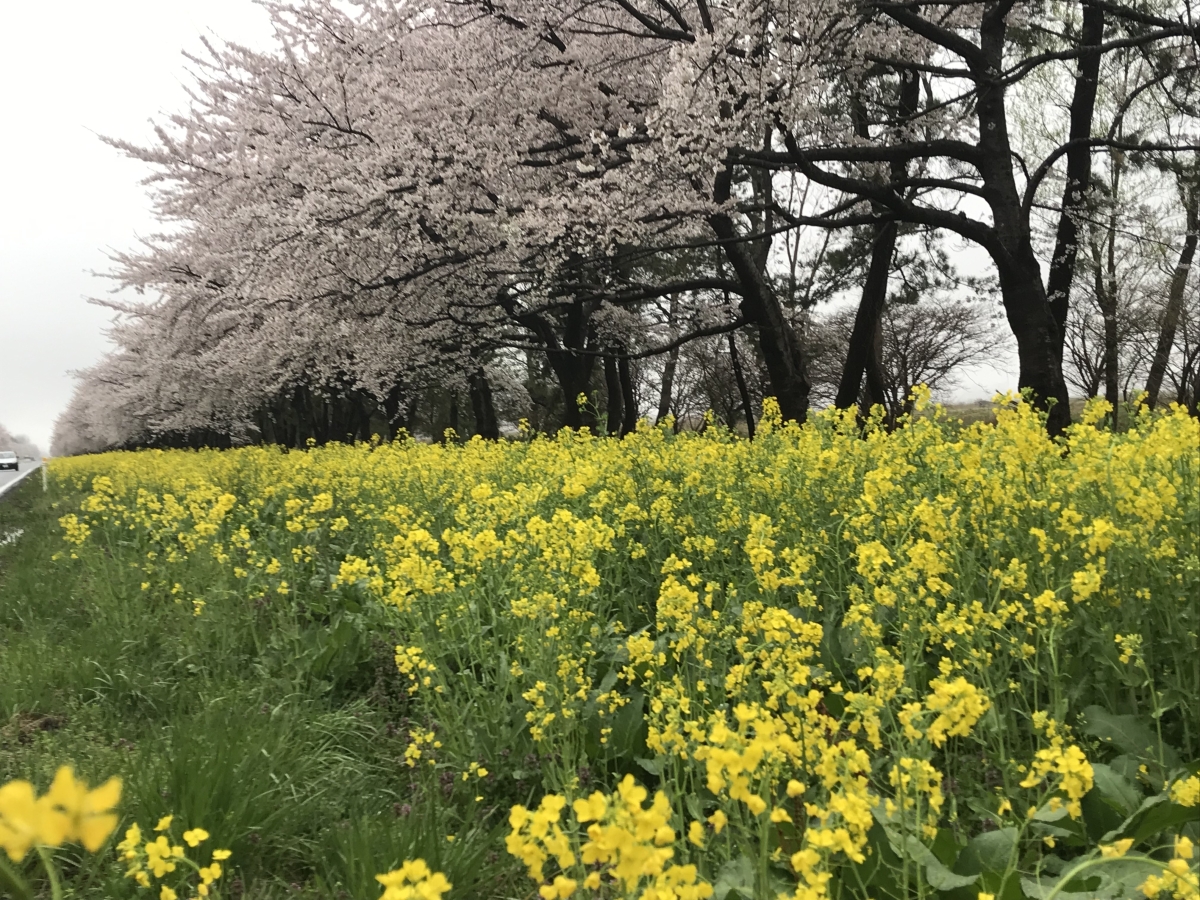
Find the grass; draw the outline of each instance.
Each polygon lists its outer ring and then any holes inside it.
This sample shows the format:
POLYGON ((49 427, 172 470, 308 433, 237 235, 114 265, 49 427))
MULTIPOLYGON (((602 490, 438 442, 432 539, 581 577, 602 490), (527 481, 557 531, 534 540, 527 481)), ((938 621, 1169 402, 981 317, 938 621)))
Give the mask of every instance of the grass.
MULTIPOLYGON (((124 778, 123 815, 147 827, 166 814, 209 830, 216 845, 232 848, 232 875, 224 886, 227 894, 248 897, 375 897, 380 890, 373 878, 418 853, 442 868, 466 897, 485 884, 499 893, 512 866, 493 851, 500 813, 479 808, 467 791, 420 783, 403 764, 405 710, 389 644, 379 639, 343 656, 322 659, 324 629, 298 620, 290 611, 229 600, 197 623, 172 604, 147 603, 135 576, 79 560, 51 560, 63 541, 51 499, 31 480, 0 503, 0 537, 22 529, 22 536, 0 548, 0 782, 26 777, 44 788, 59 765, 70 761, 93 785, 114 773, 124 778)), ((76 896, 132 897, 134 890, 111 853, 72 856, 68 850, 63 863, 76 896)))

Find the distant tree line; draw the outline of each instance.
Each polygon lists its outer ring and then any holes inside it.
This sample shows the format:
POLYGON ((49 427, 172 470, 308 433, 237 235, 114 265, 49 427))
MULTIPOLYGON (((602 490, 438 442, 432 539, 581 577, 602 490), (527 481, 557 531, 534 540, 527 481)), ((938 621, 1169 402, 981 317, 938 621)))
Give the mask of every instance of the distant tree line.
POLYGON ((1120 399, 1145 386, 1151 402, 1197 403, 1197 245, 1200 31, 1185 0, 1084 0, 1046 5, 1013 0, 676 2, 661 0, 426 0, 422 2, 302 0, 269 5, 277 43, 265 51, 212 43, 193 62, 192 105, 161 123, 152 146, 109 142, 152 168, 153 204, 165 230, 114 258, 113 352, 86 372, 54 432, 57 453, 117 447, 324 442, 408 433, 497 436, 523 419, 536 429, 586 426, 624 434, 642 417, 697 423, 704 411, 751 432, 764 395, 777 397, 784 418, 803 422, 813 405, 883 405, 891 419, 903 413, 912 384, 950 385, 963 367, 1015 351, 1020 377, 1056 434, 1070 423, 1069 389, 1120 399))
POLYGON ((40 459, 41 453, 37 445, 24 435, 14 435, 0 423, 0 450, 7 450, 16 452, 18 456, 40 459))

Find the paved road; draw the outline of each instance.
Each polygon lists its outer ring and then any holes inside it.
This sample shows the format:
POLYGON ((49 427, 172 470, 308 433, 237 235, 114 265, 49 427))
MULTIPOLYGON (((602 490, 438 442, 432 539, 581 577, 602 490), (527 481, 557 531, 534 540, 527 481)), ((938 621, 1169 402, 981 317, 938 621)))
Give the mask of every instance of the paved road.
POLYGON ((22 458, 19 471, 15 472, 11 470, 0 470, 0 497, 19 479, 25 476, 40 466, 40 462, 35 462, 23 459, 22 458))

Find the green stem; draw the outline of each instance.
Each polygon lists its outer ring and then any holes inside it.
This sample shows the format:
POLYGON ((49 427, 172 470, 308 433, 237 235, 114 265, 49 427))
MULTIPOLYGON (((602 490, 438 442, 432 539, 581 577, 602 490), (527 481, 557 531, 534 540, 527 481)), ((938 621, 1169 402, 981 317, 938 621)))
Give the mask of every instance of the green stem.
POLYGON ((50 884, 52 900, 63 900, 63 892, 57 869, 53 861, 52 855, 47 847, 40 845, 37 848, 37 852, 45 870, 50 884))
POLYGON ((0 893, 10 895, 17 900, 33 900, 34 896, 33 892, 23 878, 9 864, 4 855, 0 853, 0 893))

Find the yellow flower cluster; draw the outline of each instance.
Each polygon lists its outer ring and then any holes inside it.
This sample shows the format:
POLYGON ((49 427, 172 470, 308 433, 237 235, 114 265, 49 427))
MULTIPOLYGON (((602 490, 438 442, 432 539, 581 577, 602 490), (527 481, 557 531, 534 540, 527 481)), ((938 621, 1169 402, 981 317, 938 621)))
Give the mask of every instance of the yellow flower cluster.
POLYGON ((1188 778, 1179 780, 1172 784, 1169 791, 1169 795, 1174 802, 1185 807, 1195 807, 1200 805, 1200 776, 1194 775, 1188 778))
POLYGON ((1150 876, 1139 887, 1145 897, 1153 899, 1165 894, 1177 900, 1196 900, 1200 895, 1200 871, 1195 863, 1196 853, 1194 844, 1187 836, 1180 836, 1175 839, 1172 858, 1162 873, 1150 876))
MULTIPOLYGON (((126 865, 126 877, 133 879, 140 887, 151 888, 154 879, 164 880, 175 873, 180 865, 192 870, 198 879, 195 887, 196 897, 209 897, 213 885, 223 874, 222 863, 230 858, 231 852, 226 849, 213 849, 208 865, 202 865, 190 858, 184 846, 172 842, 171 832, 174 816, 165 816, 159 820, 154 829, 158 836, 146 840, 138 823, 133 823, 127 830, 123 839, 117 846, 117 852, 126 865)), ((191 848, 196 848, 211 837, 204 828, 192 828, 182 832, 182 842, 191 848)), ((177 900, 177 890, 166 884, 161 884, 159 892, 159 900, 177 900)), ((178 885, 179 878, 171 879, 178 885)))
POLYGON ((442 872, 432 871, 422 858, 410 861, 406 861, 397 869, 375 877, 385 887, 380 900, 439 900, 453 887, 442 872))
POLYGON ((595 892, 608 883, 619 896, 639 900, 705 900, 713 895, 713 887, 701 878, 695 864, 670 864, 675 855, 676 831, 670 825, 673 812, 665 792, 657 792, 649 807, 644 806, 649 792, 630 776, 625 777, 611 796, 598 791, 569 805, 575 821, 563 827, 563 812, 569 806, 562 795, 546 795, 535 812, 518 805, 511 811, 507 849, 524 863, 532 880, 545 883, 538 888, 541 900, 566 900, 581 886, 595 892), (563 873, 547 880, 544 865, 552 858, 563 873), (585 828, 584 838, 577 832, 585 828))
POLYGON ((38 796, 32 784, 24 780, 14 780, 0 786, 0 846, 12 861, 20 862, 31 849, 38 846, 54 848, 70 842, 79 842, 90 852, 96 852, 116 827, 118 820, 114 810, 121 796, 121 780, 113 777, 98 788, 90 789, 85 782, 77 778, 71 766, 62 766, 45 794, 38 796))
POLYGON ((990 701, 973 685, 960 677, 949 682, 942 679, 934 679, 929 685, 934 689, 925 702, 925 707, 938 715, 928 726, 927 735, 932 743, 938 747, 944 745, 948 736, 966 736, 990 706, 990 701))
MULTIPOLYGON (((1081 749, 1074 745, 1066 745, 1064 736, 1058 723, 1043 711, 1036 711, 1031 718, 1036 731, 1044 733, 1050 741, 1051 746, 1039 749, 1024 779, 1020 782, 1020 786, 1028 789, 1041 785, 1052 774, 1058 776, 1058 789, 1067 796, 1066 808, 1072 818, 1081 818, 1081 800, 1094 784, 1094 770, 1081 749)), ((1057 810, 1062 801, 1058 796, 1051 799, 1051 806, 1057 810)))
POLYGON ((410 691, 414 693, 422 686, 427 687, 433 682, 430 673, 436 672, 436 667, 425 658, 423 650, 418 646, 409 646, 397 645, 395 649, 395 662, 398 670, 407 677, 410 683, 410 691))
MULTIPOLYGON (((1047 438, 1036 410, 1005 397, 993 424, 958 427, 918 400, 918 416, 894 432, 861 424, 852 413, 823 412, 802 428, 781 424, 770 405, 753 443, 712 427, 700 436, 645 426, 619 442, 576 431, 505 442, 331 446, 294 454, 257 446, 230 451, 118 453, 52 462, 50 476, 72 501, 60 512, 67 554, 111 553, 142 582, 147 604, 189 598, 200 628, 232 604, 271 600, 375 602, 396 635, 395 665, 415 707, 406 764, 440 761, 462 773, 472 761, 505 775, 476 739, 541 752, 546 799, 534 810, 515 807, 509 844, 549 898, 587 887, 586 831, 616 824, 602 817, 570 826, 582 767, 613 772, 642 757, 669 796, 671 843, 637 840, 647 860, 662 857, 663 890, 681 891, 694 863, 696 885, 747 846, 760 850, 759 893, 790 871, 797 897, 818 899, 871 863, 869 834, 877 823, 905 847, 960 827, 969 805, 955 784, 987 781, 1022 808, 1051 796, 1077 817, 1096 773, 1067 728, 1091 703, 1155 708, 1162 696, 1198 696, 1195 593, 1200 583, 1193 528, 1200 502, 1200 424, 1180 409, 1138 416, 1122 434, 1096 428, 1088 415, 1059 443, 1047 438), (1082 659, 1090 666, 1085 680, 1069 668, 1082 659)), ((1181 805, 1196 804, 1200 787, 1194 778, 1175 781, 1170 794, 1181 805)))
POLYGON ((576 857, 569 839, 562 829, 560 822, 563 810, 567 803, 564 797, 557 795, 549 795, 543 798, 536 810, 531 811, 520 805, 514 806, 510 812, 509 823, 512 829, 506 839, 506 847, 509 853, 519 858, 527 869, 531 879, 540 882, 545 879, 544 865, 553 857, 562 869, 568 869, 576 863, 576 857))

